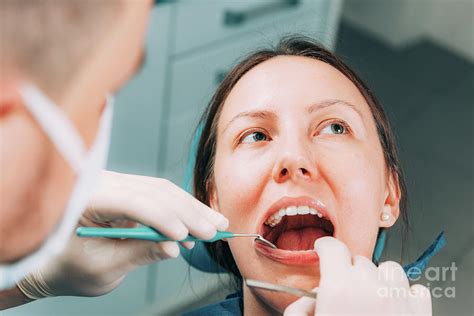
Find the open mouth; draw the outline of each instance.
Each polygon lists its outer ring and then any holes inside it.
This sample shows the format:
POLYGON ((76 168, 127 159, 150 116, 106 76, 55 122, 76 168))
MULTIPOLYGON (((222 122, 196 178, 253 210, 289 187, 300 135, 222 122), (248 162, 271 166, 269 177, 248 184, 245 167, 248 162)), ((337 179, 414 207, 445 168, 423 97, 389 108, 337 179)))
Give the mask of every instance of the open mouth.
POLYGON ((276 245, 277 249, 273 249, 262 244, 255 243, 255 247, 259 252, 273 260, 288 264, 314 264, 318 262, 318 258, 314 250, 314 242, 319 238, 327 236, 334 236, 335 227, 329 218, 327 210, 321 202, 310 200, 304 197, 299 199, 287 198, 275 204, 268 213, 269 214, 262 224, 259 233, 267 240, 276 245))

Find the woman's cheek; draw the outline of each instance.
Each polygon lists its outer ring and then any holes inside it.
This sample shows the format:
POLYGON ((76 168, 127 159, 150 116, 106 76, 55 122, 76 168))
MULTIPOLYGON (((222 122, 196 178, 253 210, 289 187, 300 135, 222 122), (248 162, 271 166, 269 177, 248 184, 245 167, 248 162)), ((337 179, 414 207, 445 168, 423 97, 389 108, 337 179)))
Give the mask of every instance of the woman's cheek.
POLYGON ((344 177, 344 181, 339 183, 337 212, 338 226, 336 230, 337 237, 347 245, 353 255, 358 254, 370 257, 373 249, 373 245, 377 235, 380 210, 382 208, 384 188, 383 177, 380 173, 380 168, 374 168, 378 163, 377 161, 368 159, 362 155, 354 155, 352 161, 351 166, 347 166, 344 171, 347 176, 344 177))
POLYGON ((216 186, 218 188, 218 198, 220 211, 230 220, 230 230, 235 229, 239 230, 246 229, 250 218, 256 214, 250 214, 258 202, 260 194, 260 181, 264 178, 256 166, 251 163, 246 164, 241 161, 228 160, 225 164, 221 164, 215 169, 221 172, 216 174, 216 186))
POLYGON ((222 178, 222 188, 230 188, 224 190, 234 196, 236 200, 245 200, 255 198, 264 180, 268 178, 265 174, 268 168, 260 161, 248 159, 242 159, 236 158, 227 160, 221 167, 223 177, 222 178))

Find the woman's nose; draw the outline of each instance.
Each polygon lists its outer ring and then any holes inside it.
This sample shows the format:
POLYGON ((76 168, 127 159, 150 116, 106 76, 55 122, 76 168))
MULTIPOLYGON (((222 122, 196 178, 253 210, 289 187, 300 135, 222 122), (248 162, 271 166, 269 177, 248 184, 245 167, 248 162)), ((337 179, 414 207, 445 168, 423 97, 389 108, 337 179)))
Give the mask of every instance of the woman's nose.
POLYGON ((286 153, 278 160, 274 167, 273 172, 273 177, 275 182, 280 183, 291 179, 294 181, 309 180, 314 177, 316 172, 315 168, 306 157, 290 153, 286 153))

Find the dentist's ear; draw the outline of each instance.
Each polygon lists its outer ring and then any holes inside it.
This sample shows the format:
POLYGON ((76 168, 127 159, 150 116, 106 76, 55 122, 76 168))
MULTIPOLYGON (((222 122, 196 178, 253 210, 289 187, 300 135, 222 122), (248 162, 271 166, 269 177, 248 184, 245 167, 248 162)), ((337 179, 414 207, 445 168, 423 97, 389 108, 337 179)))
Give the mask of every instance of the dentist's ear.
POLYGON ((23 108, 21 105, 23 101, 19 91, 19 85, 14 81, 6 81, 0 80, 0 120, 2 121, 7 118, 12 114, 23 108))
POLYGON ((400 205, 399 205, 401 194, 399 182, 398 177, 394 172, 390 172, 387 181, 385 193, 385 198, 381 213, 380 212, 379 227, 390 227, 394 225, 398 218, 400 214, 400 205))

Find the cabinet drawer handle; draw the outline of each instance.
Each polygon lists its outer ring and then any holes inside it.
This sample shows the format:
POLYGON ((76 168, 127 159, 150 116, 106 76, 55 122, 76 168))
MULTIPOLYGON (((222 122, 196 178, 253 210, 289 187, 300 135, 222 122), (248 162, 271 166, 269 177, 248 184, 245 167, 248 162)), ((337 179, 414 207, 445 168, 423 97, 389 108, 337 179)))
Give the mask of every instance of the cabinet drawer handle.
POLYGON ((282 10, 289 9, 287 8, 295 7, 299 4, 300 0, 273 0, 273 3, 264 4, 262 5, 244 10, 226 10, 224 13, 224 25, 232 27, 240 25, 249 20, 256 19, 263 16, 282 10))

